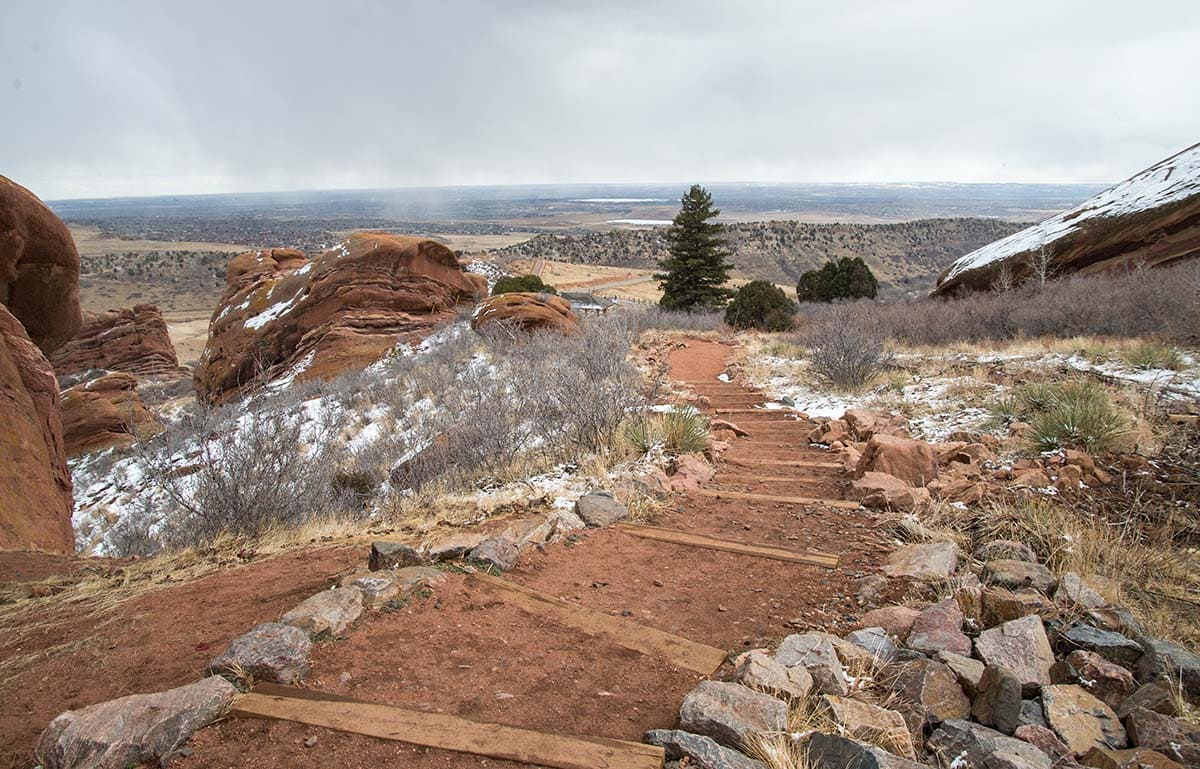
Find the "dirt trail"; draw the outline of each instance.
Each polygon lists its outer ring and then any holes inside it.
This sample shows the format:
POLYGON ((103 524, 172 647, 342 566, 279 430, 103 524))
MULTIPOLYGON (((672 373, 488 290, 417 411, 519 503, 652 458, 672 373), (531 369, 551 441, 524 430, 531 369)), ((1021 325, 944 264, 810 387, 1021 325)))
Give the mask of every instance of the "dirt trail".
MULTIPOLYGON (((472 592, 461 577, 453 576, 430 597, 391 614, 372 614, 344 641, 318 646, 308 687, 373 702, 423 709, 538 730, 639 741, 646 729, 674 727, 682 698, 702 676, 658 658, 630 651, 605 638, 595 638, 472 592)), ((616 529, 593 530, 527 555, 506 578, 576 605, 616 615, 735 653, 765 644, 801 629, 843 630, 854 618, 854 578, 876 570, 884 547, 871 516, 862 511, 755 502, 748 503, 681 494, 654 525, 799 550, 818 549, 843 556, 839 568, 831 570, 640 539, 616 529)), ((229 720, 196 736, 188 765, 222 767, 358 767, 394 760, 407 767, 508 767, 516 764, 278 722, 229 720), (319 736, 315 747, 304 748, 304 739, 319 736)), ((766 456, 828 460, 826 453, 806 445, 807 423, 753 426, 782 415, 765 411, 737 421, 753 435, 737 443, 728 456, 747 462, 766 456), (788 450, 754 448, 759 434, 792 444, 788 450)), ((671 376, 682 381, 712 381, 710 398, 715 409, 734 391, 744 399, 752 390, 718 386, 731 348, 696 340, 671 356, 671 376)), ((766 488, 783 495, 801 487, 839 493, 839 484, 829 471, 774 466, 769 473, 788 481, 750 482, 745 466, 724 465, 711 486, 766 488)))
MULTIPOLYGON (((430 595, 393 612, 367 614, 346 640, 315 645, 307 688, 363 700, 560 733, 639 741, 646 729, 674 727, 682 699, 702 676, 657 657, 631 651, 606 638, 594 637, 478 593, 459 575, 451 575, 430 595)), ((615 615, 734 653, 765 645, 804 628, 841 631, 856 618, 854 579, 877 570, 885 548, 873 518, 864 511, 682 494, 652 522, 657 526, 794 550, 818 550, 842 556, 838 568, 828 569, 641 539, 616 529, 590 530, 527 555, 505 578, 579 606, 615 615)), ((90 647, 59 659, 47 672, 36 668, 25 680, 35 684, 36 699, 0 711, 0 727, 16 737, 2 746, 0 765, 26 765, 38 731, 58 711, 135 690, 149 691, 184 682, 222 645, 257 622, 271 620, 345 567, 365 560, 365 554, 330 550, 299 573, 297 559, 289 557, 216 576, 163 594, 122 612, 127 624, 90 647)), ((231 719, 199 732, 180 767, 432 767, 516 767, 516 763, 418 747, 283 722, 231 719)), ((841 496, 837 471, 756 463, 765 458, 828 461, 828 454, 805 443, 810 424, 767 410, 728 417, 752 434, 736 442, 708 488, 778 495, 841 496)), ((732 348, 698 339, 671 354, 671 375, 710 399, 712 408, 743 407, 756 401, 754 390, 719 382, 732 348)))

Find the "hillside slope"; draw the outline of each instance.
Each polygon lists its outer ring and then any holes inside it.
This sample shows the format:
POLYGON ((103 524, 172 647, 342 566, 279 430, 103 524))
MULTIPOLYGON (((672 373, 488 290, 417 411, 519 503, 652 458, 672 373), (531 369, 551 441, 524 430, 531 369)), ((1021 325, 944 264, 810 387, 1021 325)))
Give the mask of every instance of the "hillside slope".
MULTIPOLYGON (((802 272, 822 266, 827 260, 860 255, 877 275, 883 287, 898 290, 928 289, 938 274, 954 256, 1021 229, 1025 225, 996 219, 957 218, 949 219, 929 219, 885 225, 817 224, 792 221, 775 221, 728 224, 727 236, 736 268, 745 277, 793 285, 802 272)), ((492 258, 543 258, 585 264, 653 268, 668 252, 663 228, 648 230, 616 230, 565 235, 543 234, 519 244, 489 252, 492 258)))
POLYGON ((1017 280, 1031 271, 1031 261, 1044 253, 1055 273, 1117 269, 1138 263, 1156 265, 1200 255, 1200 144, 1196 144, 1104 191, 1072 209, 978 249, 958 259, 940 276, 934 294, 945 295, 990 287, 1002 269, 1007 268, 1017 280))

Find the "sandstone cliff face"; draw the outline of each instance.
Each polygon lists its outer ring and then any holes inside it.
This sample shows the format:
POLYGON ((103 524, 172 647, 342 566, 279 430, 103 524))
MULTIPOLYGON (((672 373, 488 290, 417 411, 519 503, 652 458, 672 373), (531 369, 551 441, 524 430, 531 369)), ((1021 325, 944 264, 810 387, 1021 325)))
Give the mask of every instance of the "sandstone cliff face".
POLYGON ((227 267, 227 288, 210 322, 208 342, 193 380, 199 400, 216 404, 268 382, 289 376, 297 379, 326 378, 376 362, 398 343, 421 340, 438 324, 455 318, 457 304, 474 300, 480 293, 479 277, 465 273, 451 250, 432 240, 375 233, 357 233, 333 249, 308 262, 299 252, 285 249, 246 253, 231 259, 227 267))
POLYGON ((30 339, 21 323, 0 305, 0 550, 33 547, 60 552, 71 552, 75 548, 71 520, 73 504, 71 479, 66 464, 58 399, 58 388, 54 373, 41 351, 30 339))
POLYGON ((71 521, 73 507, 72 486, 64 452, 58 386, 46 355, 75 335, 81 322, 78 295, 79 257, 68 229, 32 192, 0 176, 0 548, 38 548, 69 553, 75 549, 71 521))
POLYGON ((569 302, 555 295, 520 292, 512 292, 491 297, 479 305, 471 321, 472 328, 478 331, 496 323, 513 326, 526 331, 545 330, 568 334, 579 331, 580 319, 572 310, 569 302))
POLYGON ((1055 274, 1085 273, 1159 265, 1200 256, 1200 144, 1194 145, 1084 202, 1080 206, 958 258, 940 277, 932 295, 945 296, 990 288, 1004 269, 1018 282, 1031 273, 1033 263, 1045 253, 1055 274))
POLYGON ((126 372, 112 372, 62 392, 62 411, 63 439, 66 455, 70 457, 115 446, 127 446, 161 431, 161 424, 138 395, 136 377, 126 372))
POLYGON ((0 175, 0 302, 23 325, 28 336, 43 352, 49 354, 74 336, 80 327, 81 319, 78 292, 79 258, 72 236, 64 223, 30 191, 0 175))
POLYGON ((159 309, 151 304, 142 304, 129 308, 100 313, 85 313, 82 325, 77 335, 50 356, 50 362, 58 376, 78 374, 92 369, 127 372, 138 377, 175 377, 186 373, 179 367, 174 346, 170 340, 166 323, 159 309))

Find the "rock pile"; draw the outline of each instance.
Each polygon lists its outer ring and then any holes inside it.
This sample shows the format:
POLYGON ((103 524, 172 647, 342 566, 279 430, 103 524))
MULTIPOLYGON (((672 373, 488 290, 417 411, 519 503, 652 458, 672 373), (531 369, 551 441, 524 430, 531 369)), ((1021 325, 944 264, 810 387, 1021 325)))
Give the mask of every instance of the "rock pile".
MULTIPOLYGON (((1053 767, 1179 767, 1200 765, 1200 727, 1178 716, 1181 701, 1200 702, 1200 657, 1177 644, 1147 636, 1124 607, 1105 603, 1095 579, 1070 572, 1055 578, 1021 543, 996 541, 963 560, 952 542, 909 545, 892 554, 884 571, 890 576, 955 586, 952 595, 927 606, 886 606, 866 612, 855 631, 842 638, 821 632, 798 633, 785 638, 775 650, 749 651, 735 660, 728 681, 705 681, 687 696, 680 711, 680 730, 648 732, 644 739, 704 767, 760 767, 763 741, 785 741, 808 758, 811 769, 942 767, 946 769, 1049 769, 1053 767)), ((929 455, 910 454, 924 471, 929 455)))
POLYGON ((362 368, 382 358, 399 343, 419 341, 441 323, 454 319, 459 303, 470 302, 487 291, 484 276, 464 272, 452 251, 434 240, 377 233, 355 233, 333 249, 310 261, 297 251, 282 249, 251 252, 230 259, 226 272, 227 287, 210 321, 209 337, 194 379, 197 395, 205 403, 221 403, 250 388, 288 376, 300 381, 315 378, 332 378, 344 372, 362 368))

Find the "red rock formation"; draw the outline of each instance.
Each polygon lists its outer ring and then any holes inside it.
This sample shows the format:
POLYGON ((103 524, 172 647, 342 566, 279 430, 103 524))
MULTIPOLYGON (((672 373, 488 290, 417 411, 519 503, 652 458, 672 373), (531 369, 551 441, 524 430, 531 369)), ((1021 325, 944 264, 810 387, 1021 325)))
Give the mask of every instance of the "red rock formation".
POLYGON ((71 552, 75 549, 71 521, 73 505, 71 479, 66 465, 58 400, 58 388, 54 373, 41 351, 30 339, 22 325, 10 312, 0 305, 0 549, 35 547, 58 552, 71 552))
POLYGON ((1200 256, 1200 144, 1197 144, 1093 197, 1073 209, 962 256, 939 277, 933 296, 948 296, 992 287, 1004 271, 1017 283, 1039 270, 1044 259, 1047 272, 1057 275, 1076 272, 1087 273, 1166 264, 1200 256))
POLYGON ((92 369, 127 372, 140 377, 175 377, 187 372, 179 367, 164 318, 158 308, 151 304, 139 304, 130 309, 115 310, 103 313, 86 313, 79 334, 49 357, 58 376, 80 373, 92 369))
POLYGON ((258 384, 293 374, 297 379, 328 378, 379 360, 399 342, 418 341, 439 324, 454 318, 458 303, 471 300, 478 289, 478 281, 464 273, 451 250, 432 240, 379 233, 358 233, 310 262, 297 252, 285 249, 242 254, 230 260, 227 270, 228 286, 210 322, 209 338, 194 378, 198 398, 209 403, 222 402, 258 384))
POLYGON ((161 425, 155 416, 146 407, 137 392, 137 378, 126 372, 113 372, 63 391, 62 398, 63 439, 66 455, 70 457, 115 446, 126 446, 161 431, 161 425))
POLYGON ((78 293, 79 259, 73 239, 66 225, 30 191, 0 175, 0 302, 24 327, 25 333, 43 352, 49 354, 74 336, 79 328, 81 321, 78 293))
POLYGON ((512 325, 527 331, 548 330, 566 334, 576 333, 579 329, 580 320, 567 301, 555 295, 517 292, 492 296, 480 305, 471 321, 472 327, 477 331, 497 322, 512 325))

